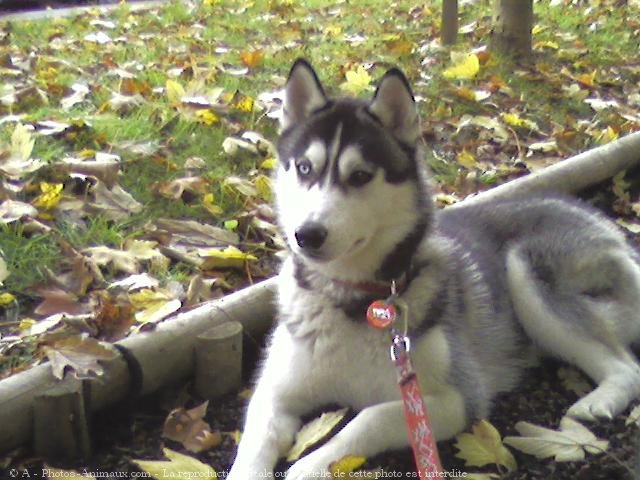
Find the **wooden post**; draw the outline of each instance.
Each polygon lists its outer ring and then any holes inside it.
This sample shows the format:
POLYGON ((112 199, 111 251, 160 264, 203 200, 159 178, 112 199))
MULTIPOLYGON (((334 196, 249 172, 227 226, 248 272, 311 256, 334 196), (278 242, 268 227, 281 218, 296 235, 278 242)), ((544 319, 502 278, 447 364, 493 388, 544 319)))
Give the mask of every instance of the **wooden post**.
POLYGON ((89 385, 67 374, 64 380, 34 398, 34 449, 36 454, 43 457, 49 461, 88 459, 91 454, 89 430, 85 400, 87 396, 85 390, 89 385))
POLYGON ((195 390, 202 397, 206 399, 215 399, 239 389, 242 382, 242 324, 235 321, 229 321, 216 326, 199 335, 196 339, 195 348, 195 390))
POLYGON ((456 43, 458 31, 458 0, 443 0, 442 5, 441 30, 441 41, 442 45, 452 45, 456 43))

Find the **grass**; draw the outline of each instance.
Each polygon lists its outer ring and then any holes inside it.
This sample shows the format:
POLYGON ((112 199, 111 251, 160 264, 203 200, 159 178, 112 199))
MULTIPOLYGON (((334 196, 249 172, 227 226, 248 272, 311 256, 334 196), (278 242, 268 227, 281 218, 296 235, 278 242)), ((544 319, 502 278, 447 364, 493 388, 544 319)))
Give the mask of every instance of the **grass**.
MULTIPOLYGON (((41 89, 49 103, 35 97, 0 107, 0 115, 23 114, 28 122, 52 119, 77 125, 74 131, 57 137, 38 137, 32 155, 54 165, 66 156, 80 156, 88 150, 120 152, 124 162, 119 182, 144 208, 144 212, 118 223, 99 216, 86 218, 80 225, 53 218, 49 222, 57 235, 29 235, 19 226, 1 226, 0 243, 11 272, 3 288, 17 295, 29 296, 30 288, 43 280, 42 266, 55 271, 60 261, 60 249, 55 238, 64 238, 78 248, 101 243, 118 247, 129 237, 139 235, 146 223, 160 216, 203 221, 219 226, 243 212, 246 201, 227 195, 221 185, 228 175, 248 176, 261 162, 257 156, 228 157, 220 148, 225 137, 246 130, 257 130, 273 140, 277 126, 259 112, 231 112, 218 123, 202 124, 175 107, 163 91, 169 79, 179 82, 188 92, 193 86, 200 94, 218 88, 256 98, 259 93, 279 88, 293 60, 301 55, 311 59, 329 90, 337 91, 345 72, 361 64, 373 64, 371 76, 380 76, 389 65, 400 65, 415 85, 415 93, 426 100, 418 104, 424 122, 446 124, 445 138, 434 143, 430 162, 438 182, 453 189, 470 173, 456 162, 457 152, 478 146, 456 144, 455 123, 463 114, 496 116, 511 110, 537 122, 547 136, 560 129, 579 131, 579 149, 596 145, 595 135, 582 131, 578 121, 598 123, 600 129, 610 125, 622 132, 628 125, 608 113, 595 114, 581 99, 568 96, 562 87, 576 82, 570 78, 595 71, 596 85, 586 90, 589 95, 609 95, 618 82, 639 80, 637 71, 618 67, 632 64, 637 51, 638 33, 629 27, 633 12, 607 8, 607 4, 567 15, 565 9, 537 1, 534 64, 519 72, 507 61, 492 55, 472 81, 449 81, 440 74, 449 63, 449 49, 431 49, 428 44, 437 37, 440 2, 425 2, 423 10, 407 0, 390 3, 377 0, 337 4, 316 0, 302 4, 285 0, 242 2, 227 0, 217 2, 174 2, 148 13, 134 13, 125 3, 105 17, 94 11, 77 18, 0 24, 12 41, 2 49, 22 61, 23 73, 14 80, 16 90, 32 86, 41 89), (184 176, 183 164, 190 157, 203 157, 208 168, 203 174, 224 213, 214 218, 199 202, 161 198, 156 185, 184 176), (145 101, 122 112, 108 107, 109 98, 123 86, 122 71, 133 75, 145 101), (458 98, 459 88, 482 89, 500 80, 513 91, 510 97, 495 93, 488 102, 480 102, 458 98), (91 92, 82 102, 65 111, 59 101, 69 95, 71 85, 78 82, 89 84, 91 92), (242 55, 258 50, 265 55, 244 76, 229 74, 229 65, 243 67, 242 55), (129 154, 122 146, 128 142, 156 142, 161 149, 151 156, 129 154), (117 41, 103 45, 85 42, 82 38, 101 29, 117 41), (100 27, 102 21, 113 21, 115 28, 100 27), (555 42, 558 48, 539 46, 555 42)), ((464 52, 487 43, 490 26, 490 2, 485 0, 461 7, 461 26, 477 20, 477 30, 462 35, 455 49, 464 52)), ((46 169, 25 180, 69 182, 67 178, 46 169)), ((477 178, 495 180, 495 173, 479 159, 477 178)), ((192 268, 178 263, 169 274, 183 281, 192 268)), ((32 201, 37 189, 29 187, 14 196, 17 200, 32 201)), ((14 124, 8 122, 0 126, 0 138, 7 142, 14 124)), ((518 131, 522 142, 537 140, 531 133, 518 131)))

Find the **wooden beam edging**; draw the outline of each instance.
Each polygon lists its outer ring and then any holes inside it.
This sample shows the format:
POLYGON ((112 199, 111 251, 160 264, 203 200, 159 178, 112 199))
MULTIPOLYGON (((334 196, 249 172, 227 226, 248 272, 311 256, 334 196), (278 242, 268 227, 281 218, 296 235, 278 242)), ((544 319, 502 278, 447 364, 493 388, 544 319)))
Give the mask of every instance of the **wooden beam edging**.
MULTIPOLYGON (((246 335, 257 339, 262 337, 270 330, 275 313, 274 297, 276 279, 272 278, 226 296, 220 299, 208 302, 194 309, 177 315, 158 324, 156 329, 129 337, 116 343, 121 353, 118 358, 105 364, 105 373, 95 380, 90 380, 90 398, 88 404, 93 413, 132 395, 150 393, 164 385, 186 378, 192 373, 194 365, 194 346, 198 335, 215 325, 231 320, 241 323, 246 335), (135 363, 137 373, 129 372, 130 363, 135 363), (133 385, 135 376, 140 376, 140 385, 133 385), (123 348, 127 358, 122 353, 123 348)), ((31 441, 33 433, 33 400, 61 382, 52 375, 50 364, 42 364, 0 381, 0 452, 5 452, 31 441)))

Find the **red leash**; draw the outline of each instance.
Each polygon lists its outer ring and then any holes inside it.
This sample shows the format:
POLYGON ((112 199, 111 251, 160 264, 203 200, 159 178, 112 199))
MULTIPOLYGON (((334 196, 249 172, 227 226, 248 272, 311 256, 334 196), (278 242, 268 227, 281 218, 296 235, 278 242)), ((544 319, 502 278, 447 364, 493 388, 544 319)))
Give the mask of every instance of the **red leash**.
POLYGON ((370 325, 377 329, 385 329, 391 327, 391 340, 390 355, 397 372, 397 377, 404 408, 404 414, 414 458, 420 479, 439 478, 439 474, 442 470, 435 439, 418 380, 409 356, 410 346, 410 340, 407 335, 408 325, 408 306, 397 297, 395 283, 392 283, 391 296, 386 300, 378 300, 369 305, 367 312, 367 319, 370 325), (402 330, 397 330, 395 323, 398 317, 398 312, 402 321, 402 330))

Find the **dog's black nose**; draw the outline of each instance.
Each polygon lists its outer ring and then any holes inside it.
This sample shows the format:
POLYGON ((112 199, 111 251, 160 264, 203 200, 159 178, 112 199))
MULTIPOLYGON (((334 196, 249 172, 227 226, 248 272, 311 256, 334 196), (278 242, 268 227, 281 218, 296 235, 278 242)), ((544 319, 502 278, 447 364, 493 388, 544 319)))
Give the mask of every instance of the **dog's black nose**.
POLYGON ((295 237, 298 245, 301 248, 309 250, 316 250, 320 248, 324 242, 327 236, 327 229, 321 224, 317 222, 306 222, 295 231, 295 237))

